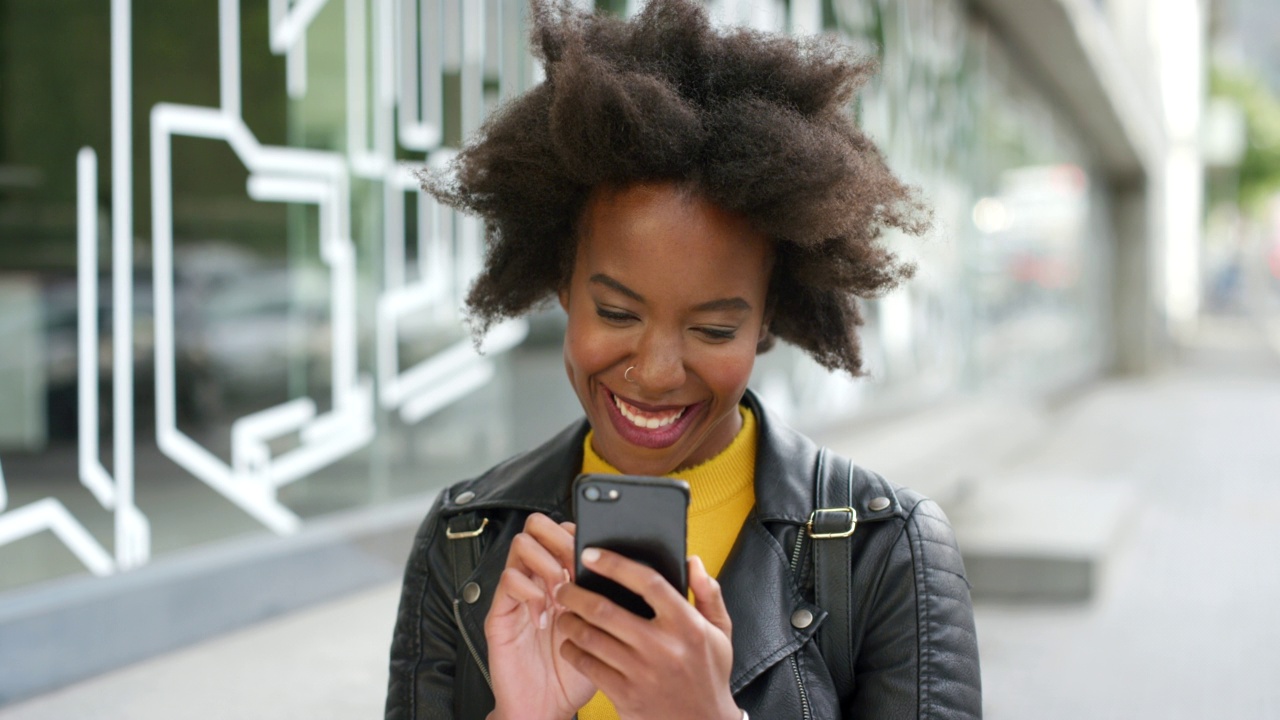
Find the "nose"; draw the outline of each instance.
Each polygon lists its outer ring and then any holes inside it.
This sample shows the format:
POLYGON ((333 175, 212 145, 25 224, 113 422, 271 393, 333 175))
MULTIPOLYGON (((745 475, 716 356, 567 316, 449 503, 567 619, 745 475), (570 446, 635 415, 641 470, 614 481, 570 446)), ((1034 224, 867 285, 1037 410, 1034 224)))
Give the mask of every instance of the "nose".
POLYGON ((636 367, 630 374, 631 381, 649 398, 658 399, 663 395, 679 389, 684 385, 686 377, 684 358, 683 340, 679 333, 664 332, 655 329, 645 332, 635 352, 631 364, 636 367))

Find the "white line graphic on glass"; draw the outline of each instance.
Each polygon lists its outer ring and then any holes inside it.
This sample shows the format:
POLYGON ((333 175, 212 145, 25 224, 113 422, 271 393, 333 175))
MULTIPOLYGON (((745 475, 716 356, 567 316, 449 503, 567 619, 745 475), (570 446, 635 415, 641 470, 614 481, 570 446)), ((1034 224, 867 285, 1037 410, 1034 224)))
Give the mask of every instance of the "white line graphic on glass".
MULTIPOLYGON (((418 203, 419 281, 392 288, 390 279, 398 277, 403 284, 403 265, 397 274, 388 272, 388 288, 378 299, 377 324, 379 400, 385 408, 398 408, 404 422, 415 423, 490 382, 496 370, 489 357, 517 346, 527 336, 528 326, 524 320, 507 321, 489 331, 480 349, 486 356, 478 357, 470 339, 464 339, 401 372, 398 366, 399 325, 406 317, 456 326, 460 292, 478 269, 479 258, 472 252, 471 257, 457 258, 454 251, 480 247, 479 222, 444 207, 417 189, 417 180, 405 170, 387 188, 387 255, 404 263, 404 199, 406 190, 414 194, 418 203)), ((432 157, 448 157, 444 151, 432 157)))
POLYGON ((336 153, 261 145, 241 119, 239 9, 238 0, 219 0, 221 109, 160 103, 151 112, 153 256, 155 298, 157 438, 161 451, 274 531, 283 534, 296 532, 301 520, 277 500, 277 489, 337 460, 370 442, 373 434, 371 380, 357 372, 355 253, 350 234, 349 194, 346 162, 336 153), (231 461, 229 465, 177 428, 175 378, 171 137, 198 137, 225 141, 250 172, 246 191, 254 200, 316 204, 320 214, 320 256, 329 269, 330 290, 332 410, 319 415, 313 399, 301 398, 239 418, 231 427, 231 461), (273 457, 268 442, 293 431, 299 433, 300 446, 273 457))
POLYGON ((286 86, 289 97, 299 99, 305 96, 307 89, 307 56, 306 31, 310 24, 327 3, 327 0, 269 0, 269 43, 272 54, 286 56, 286 86))
POLYGON ((380 404, 386 409, 398 409, 402 420, 414 424, 487 384, 497 371, 490 357, 520 344, 529 330, 524 320, 509 321, 491 330, 481 348, 487 357, 478 357, 469 340, 463 339, 402 371, 399 366, 402 321, 411 320, 456 328, 465 288, 480 270, 483 242, 480 221, 441 206, 419 190, 417 181, 408 168, 395 165, 392 144, 392 118, 399 118, 397 137, 405 148, 429 151, 427 164, 439 170, 455 151, 434 146, 443 139, 442 74, 456 74, 460 83, 460 118, 464 135, 478 127, 483 115, 486 28, 485 3, 445 0, 373 0, 374 40, 374 107, 373 148, 366 147, 368 121, 358 100, 365 98, 364 1, 355 0, 348 5, 348 76, 351 147, 361 147, 367 162, 352 161, 358 172, 381 173, 384 191, 384 291, 378 299, 376 314, 377 372, 380 404), (411 194, 417 205, 417 278, 407 280, 405 194, 411 194), (386 49, 396 49, 394 67, 386 49), (398 38, 393 32, 395 23, 403 30, 398 38))
MULTIPOLYGON (((117 557, 115 562, 103 547, 57 498, 46 497, 6 513, 8 498, 4 475, 0 467, 0 547, 48 529, 93 573, 100 576, 112 574, 117 567, 126 568, 145 563, 149 554, 149 537, 147 521, 135 507, 118 502, 117 485, 102 466, 98 456, 98 316, 96 207, 97 187, 97 157, 90 148, 84 148, 77 155, 78 331, 78 391, 79 472, 82 483, 88 487, 104 508, 116 510, 118 526, 122 516, 127 517, 124 542, 117 534, 117 557)), ((118 390, 122 374, 132 374, 132 367, 116 365, 113 369, 113 384, 118 390)), ((117 438, 123 433, 132 451, 131 431, 116 429, 117 438)), ((118 255, 120 243, 113 243, 118 255)), ((126 462, 116 468, 131 466, 126 462)))
POLYGON ((115 564, 103 548, 67 510, 61 502, 54 498, 44 498, 5 513, 7 505, 7 491, 2 466, 0 466, 0 547, 45 530, 50 530, 82 562, 96 575, 102 576, 111 574, 115 568, 115 564))

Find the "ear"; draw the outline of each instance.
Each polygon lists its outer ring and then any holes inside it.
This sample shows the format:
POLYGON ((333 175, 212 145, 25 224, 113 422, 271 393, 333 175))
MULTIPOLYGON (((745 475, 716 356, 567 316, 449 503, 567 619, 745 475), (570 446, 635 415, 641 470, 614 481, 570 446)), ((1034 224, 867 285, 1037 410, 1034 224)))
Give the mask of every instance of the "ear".
POLYGON ((569 288, 567 284, 562 286, 558 292, 558 299, 561 306, 567 314, 569 306, 569 288))
POLYGON ((756 346, 756 353, 761 354, 771 349, 776 343, 776 337, 769 332, 768 326, 762 326, 761 333, 756 346))
POLYGON ((775 314, 776 302, 772 299, 776 296, 770 294, 769 300, 767 301, 758 339, 756 351, 759 354, 766 352, 772 348, 776 342, 776 338, 770 331, 771 324, 775 314))

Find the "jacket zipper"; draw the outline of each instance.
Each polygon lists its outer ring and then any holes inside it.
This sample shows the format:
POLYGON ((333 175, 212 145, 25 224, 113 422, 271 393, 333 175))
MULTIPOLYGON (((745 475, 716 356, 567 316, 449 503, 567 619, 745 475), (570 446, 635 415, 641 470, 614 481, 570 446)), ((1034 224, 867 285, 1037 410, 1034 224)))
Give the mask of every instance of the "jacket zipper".
POLYGON ((805 534, 805 528, 802 526, 797 529, 797 538, 790 562, 790 568, 794 575, 798 564, 803 545, 803 541, 805 534))
POLYGON ((455 622, 470 653, 480 670, 489 688, 492 692, 493 684, 489 672, 467 632, 464 626, 460 614, 459 605, 459 601, 456 597, 453 601, 453 613, 455 622))
MULTIPOLYGON (((796 681, 802 708, 802 714, 803 720, 811 720, 812 716, 807 694, 798 665, 798 651, 790 656, 791 664, 796 681)), ((806 530, 802 527, 797 530, 797 537, 790 564, 791 570, 794 576, 800 559, 806 530)))

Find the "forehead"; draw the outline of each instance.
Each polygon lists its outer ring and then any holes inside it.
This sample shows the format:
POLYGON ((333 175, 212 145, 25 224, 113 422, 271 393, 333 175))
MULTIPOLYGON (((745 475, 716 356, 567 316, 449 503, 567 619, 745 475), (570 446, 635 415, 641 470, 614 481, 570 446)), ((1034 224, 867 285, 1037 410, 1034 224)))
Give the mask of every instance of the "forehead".
POLYGON ((767 279, 772 260, 772 244, 744 218, 719 207, 697 194, 670 183, 632 185, 621 189, 598 189, 587 203, 579 236, 576 272, 585 264, 591 271, 625 275, 657 285, 677 283, 696 283, 710 287, 736 284, 732 280, 753 281, 767 279))

